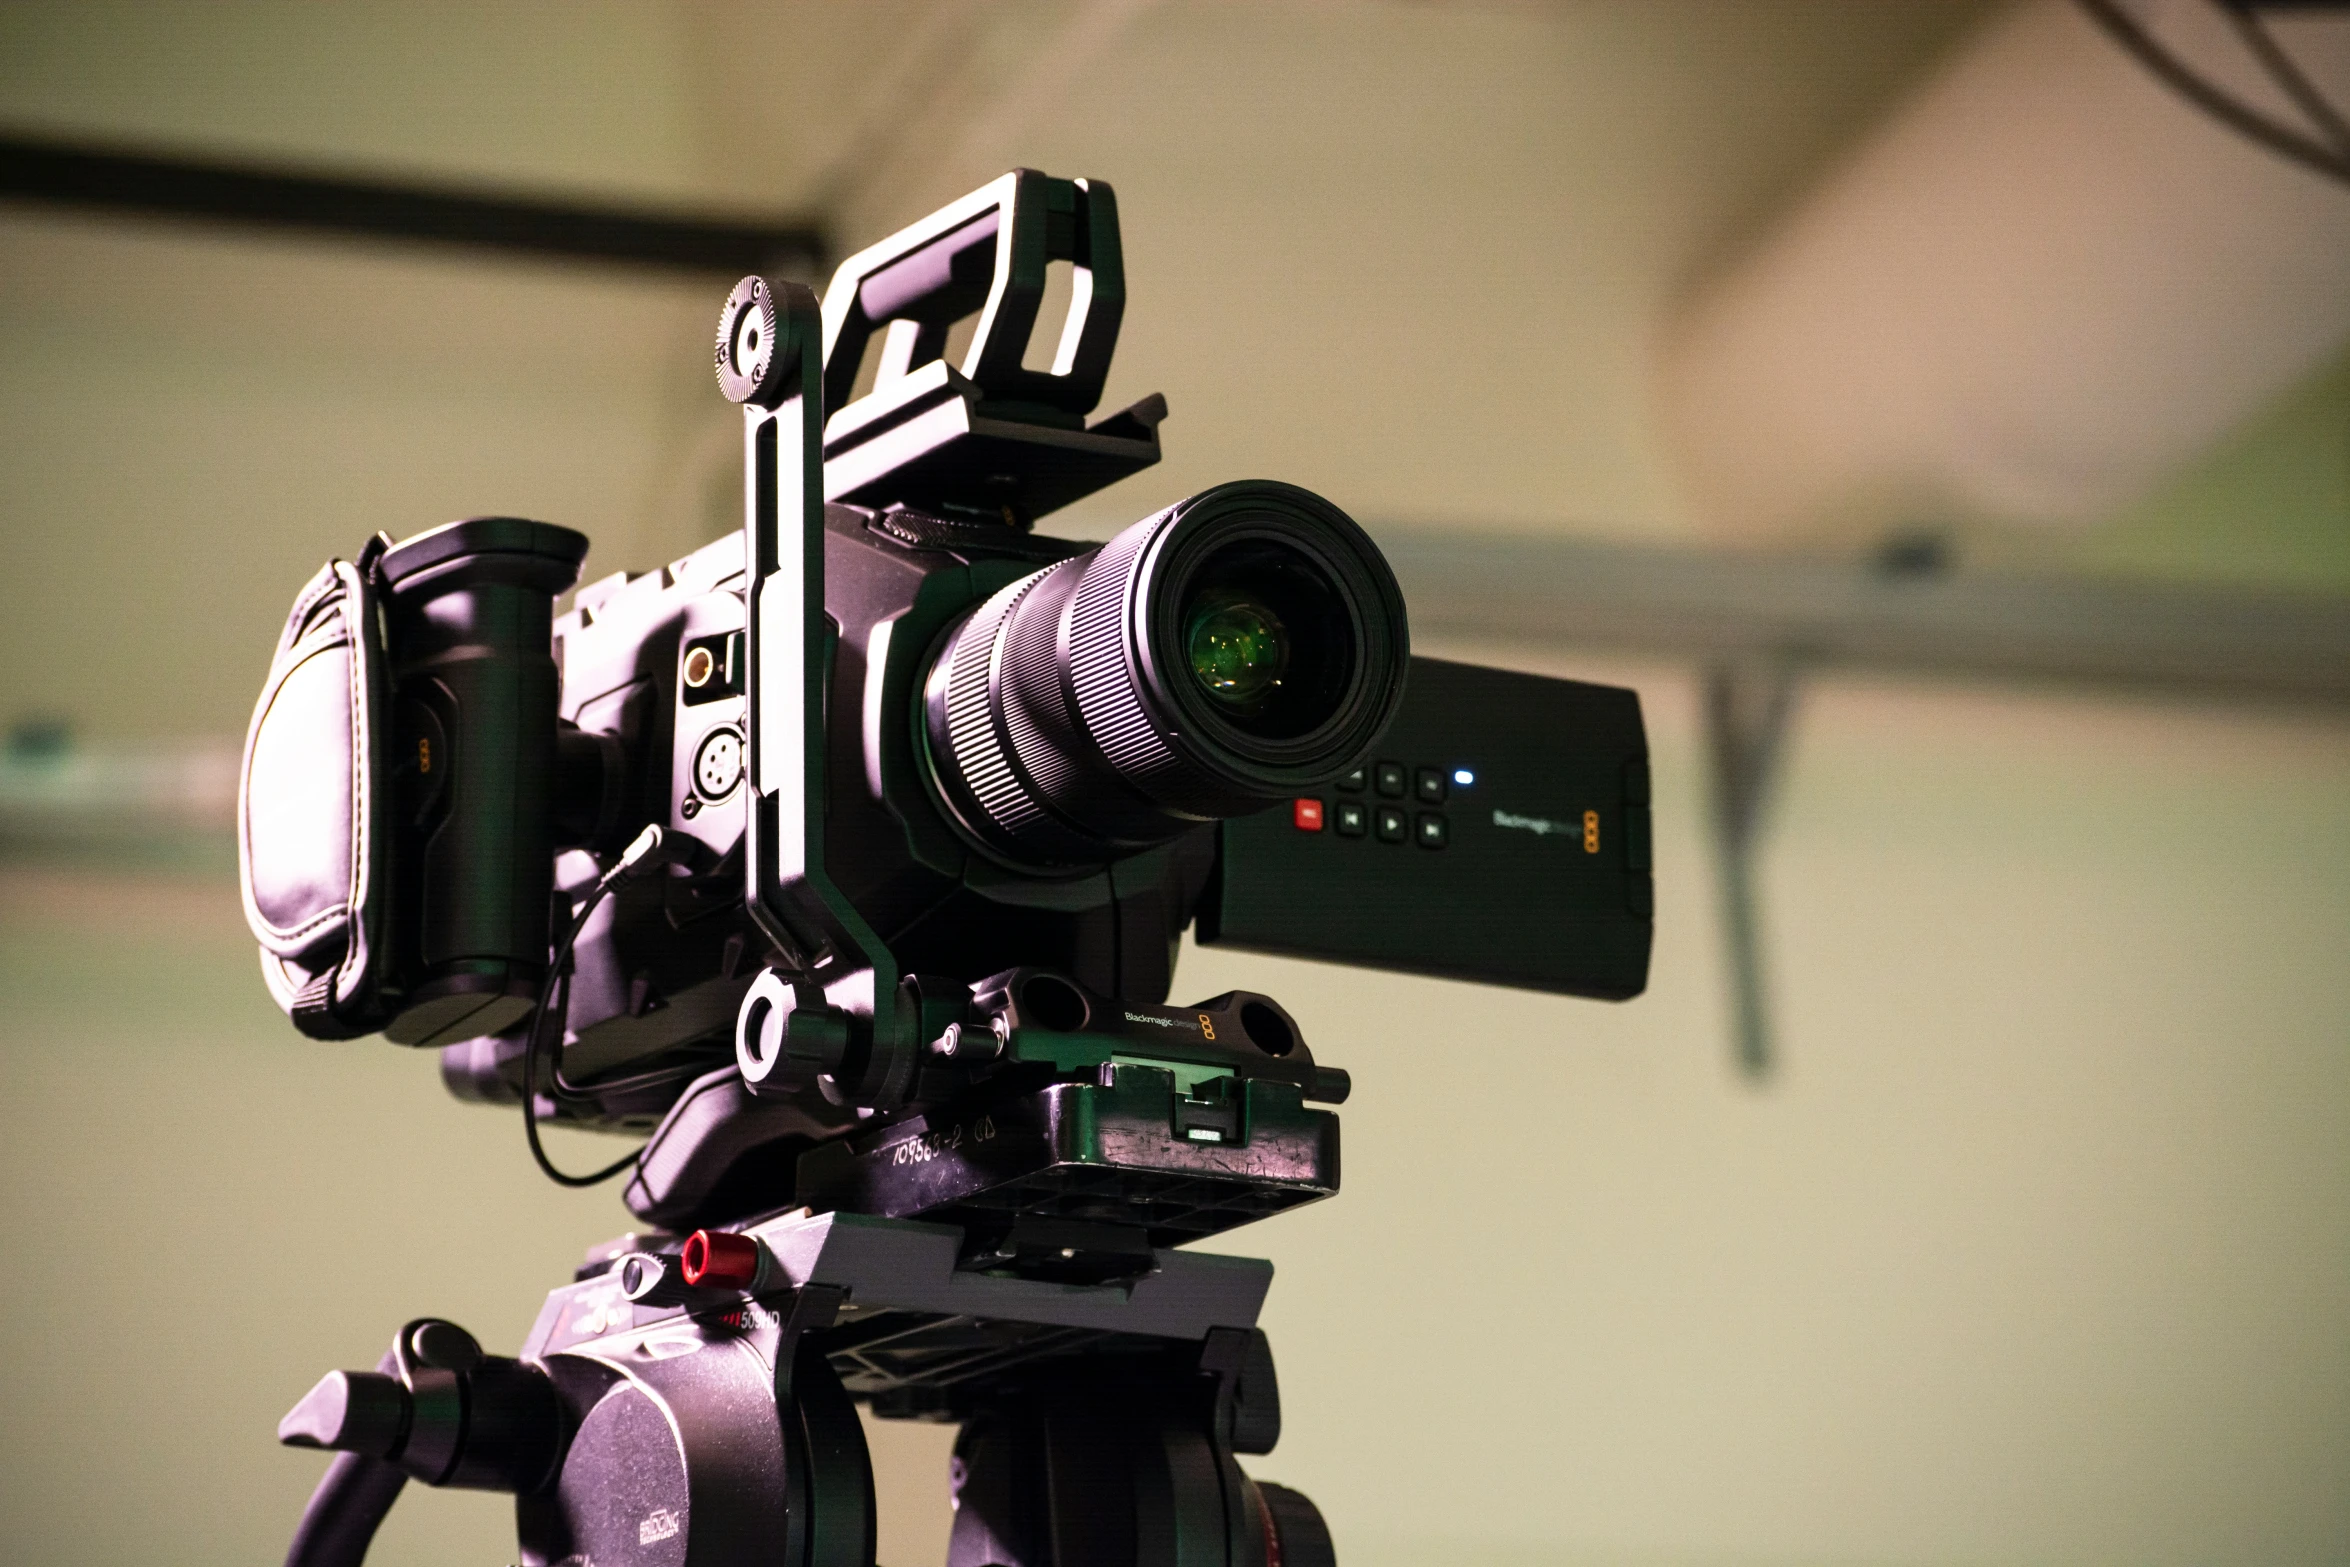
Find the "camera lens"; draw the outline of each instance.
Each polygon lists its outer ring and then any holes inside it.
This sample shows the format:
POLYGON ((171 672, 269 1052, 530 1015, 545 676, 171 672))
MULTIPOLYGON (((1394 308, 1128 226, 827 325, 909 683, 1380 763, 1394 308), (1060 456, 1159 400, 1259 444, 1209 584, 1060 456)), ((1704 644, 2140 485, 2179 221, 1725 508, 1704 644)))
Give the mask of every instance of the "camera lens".
POLYGON ((1104 545, 1017 580, 980 605, 947 635, 926 679, 924 729, 935 792, 971 840, 997 858, 1024 869, 1082 868, 1165 841, 1204 821, 1240 815, 1328 782, 1356 763, 1386 725, 1400 697, 1409 644, 1401 595, 1384 560, 1360 528, 1326 500, 1290 486, 1261 481, 1222 485, 1132 526, 1104 545))

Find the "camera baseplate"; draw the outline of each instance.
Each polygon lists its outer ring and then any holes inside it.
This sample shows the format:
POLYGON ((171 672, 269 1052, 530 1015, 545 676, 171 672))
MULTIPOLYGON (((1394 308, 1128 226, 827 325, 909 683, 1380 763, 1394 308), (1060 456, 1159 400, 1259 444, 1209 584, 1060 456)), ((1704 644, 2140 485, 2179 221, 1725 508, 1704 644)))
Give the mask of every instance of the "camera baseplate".
POLYGON ((853 1397, 878 1400, 888 1416, 962 1417, 977 1396, 1028 1366, 1077 1354, 1140 1352, 1174 1341, 1199 1343, 1218 1331, 1251 1331, 1270 1287, 1273 1267, 1264 1260, 1158 1248, 1136 1276, 1087 1285, 970 1267, 965 1236, 954 1226, 854 1214, 793 1211, 731 1231, 759 1248, 758 1273, 748 1289, 712 1289, 658 1306, 629 1298, 616 1265, 630 1255, 674 1256, 683 1246, 680 1237, 630 1235, 590 1250, 575 1283, 551 1291, 521 1353, 529 1361, 594 1345, 597 1353, 639 1353, 664 1334, 737 1335, 813 1321, 797 1303, 812 1290, 823 1296, 826 1353, 853 1397))

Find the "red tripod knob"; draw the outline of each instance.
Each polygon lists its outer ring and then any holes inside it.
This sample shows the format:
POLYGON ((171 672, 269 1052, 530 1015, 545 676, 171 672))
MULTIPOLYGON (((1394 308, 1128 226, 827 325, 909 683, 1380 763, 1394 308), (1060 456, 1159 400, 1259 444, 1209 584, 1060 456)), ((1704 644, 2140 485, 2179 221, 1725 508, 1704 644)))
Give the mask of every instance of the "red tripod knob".
POLYGON ((750 1237, 723 1231, 698 1230, 686 1240, 680 1255, 680 1271, 686 1284, 697 1287, 752 1289, 761 1271, 761 1245, 750 1237))

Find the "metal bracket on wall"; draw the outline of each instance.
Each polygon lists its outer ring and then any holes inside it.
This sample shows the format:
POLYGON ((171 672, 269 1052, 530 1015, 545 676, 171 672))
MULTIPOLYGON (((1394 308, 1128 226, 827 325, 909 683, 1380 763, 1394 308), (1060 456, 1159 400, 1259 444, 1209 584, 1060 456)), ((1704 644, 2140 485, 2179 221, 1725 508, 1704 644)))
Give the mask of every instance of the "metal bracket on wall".
POLYGON ((1704 724, 1712 786, 1712 814, 1720 907, 1731 991, 1737 1063, 1749 1078, 1759 1080, 1770 1073, 1773 1057, 1754 874, 1755 849, 1792 716, 1799 677, 1794 661, 1776 655, 1711 662, 1704 670, 1704 724))

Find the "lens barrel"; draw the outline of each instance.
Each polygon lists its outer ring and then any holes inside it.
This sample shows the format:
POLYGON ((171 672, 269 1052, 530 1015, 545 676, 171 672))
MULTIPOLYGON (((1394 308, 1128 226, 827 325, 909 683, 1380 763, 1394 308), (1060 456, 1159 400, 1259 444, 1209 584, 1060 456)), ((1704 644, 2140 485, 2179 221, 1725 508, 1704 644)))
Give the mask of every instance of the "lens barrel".
POLYGON ((1020 869, 1087 867, 1164 842, 1204 821, 1243 815, 1329 782, 1357 763, 1387 725, 1401 696, 1409 646, 1404 603, 1390 568, 1363 530, 1328 501, 1285 483, 1246 481, 1218 486, 1131 526, 1104 545, 1019 579, 983 602, 946 636, 926 678, 923 721, 932 779, 940 798, 977 846, 1020 869))

